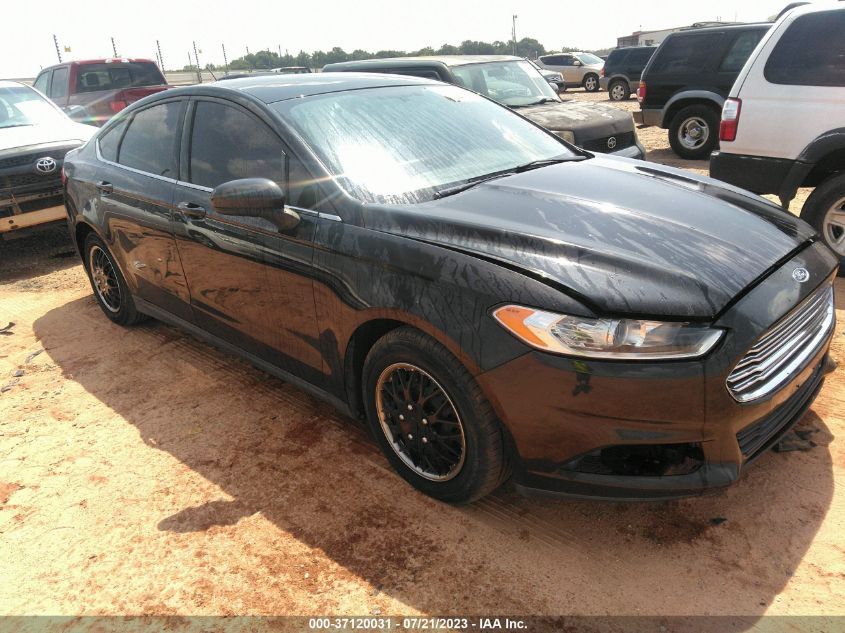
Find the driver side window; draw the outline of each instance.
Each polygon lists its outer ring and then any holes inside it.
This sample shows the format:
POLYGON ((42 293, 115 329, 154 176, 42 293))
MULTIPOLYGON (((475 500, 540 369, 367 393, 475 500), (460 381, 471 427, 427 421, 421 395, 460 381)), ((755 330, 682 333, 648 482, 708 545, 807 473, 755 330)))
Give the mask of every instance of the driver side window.
POLYGON ((319 189, 298 161, 292 158, 288 159, 285 149, 278 137, 266 124, 240 108, 210 101, 199 101, 196 106, 190 143, 188 182, 212 189, 225 182, 245 178, 267 178, 279 184, 284 189, 288 205, 311 208, 319 201, 319 189))

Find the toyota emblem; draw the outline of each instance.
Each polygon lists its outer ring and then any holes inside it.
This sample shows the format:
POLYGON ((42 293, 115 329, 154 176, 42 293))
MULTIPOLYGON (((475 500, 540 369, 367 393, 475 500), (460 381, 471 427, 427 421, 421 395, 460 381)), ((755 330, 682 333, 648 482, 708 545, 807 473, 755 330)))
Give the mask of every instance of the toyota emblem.
POLYGON ((800 283, 803 283, 809 280, 810 276, 809 272, 804 268, 799 267, 793 270, 792 275, 793 279, 800 283))
POLYGON ((607 141, 607 145, 608 149, 613 149, 617 146, 617 141, 616 137, 610 136, 607 141))
POLYGON ((56 171, 57 167, 56 161, 51 157, 44 157, 37 160, 35 164, 35 168, 37 172, 44 174, 50 174, 56 171))

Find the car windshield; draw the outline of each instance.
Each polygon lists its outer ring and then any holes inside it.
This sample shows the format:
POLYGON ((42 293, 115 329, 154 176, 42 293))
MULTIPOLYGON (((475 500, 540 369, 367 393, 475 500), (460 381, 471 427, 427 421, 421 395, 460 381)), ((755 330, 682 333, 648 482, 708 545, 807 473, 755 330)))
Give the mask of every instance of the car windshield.
POLYGON ((589 53, 582 53, 575 56, 585 65, 603 64, 604 60, 597 56, 589 53))
POLYGON ((455 66, 450 69, 460 85, 486 96, 504 105, 515 107, 537 104, 549 101, 560 101, 556 93, 537 69, 528 62, 529 61, 518 61, 490 62, 485 63, 455 66))
POLYGON ((65 119, 64 115, 51 103, 34 90, 26 86, 0 87, 0 129, 7 128, 59 122, 65 119))
POLYGON ((474 93, 453 86, 419 85, 376 88, 334 93, 278 102, 272 105, 285 121, 294 128, 345 190, 364 202, 411 203, 429 200, 445 187, 465 183, 536 161, 574 158, 578 156, 553 136, 511 112, 474 93))

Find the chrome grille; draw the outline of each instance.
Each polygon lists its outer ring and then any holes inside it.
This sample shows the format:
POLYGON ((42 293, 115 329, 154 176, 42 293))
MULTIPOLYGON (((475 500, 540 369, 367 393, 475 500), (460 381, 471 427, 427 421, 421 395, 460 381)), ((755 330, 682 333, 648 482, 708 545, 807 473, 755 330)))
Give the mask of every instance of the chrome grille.
POLYGON ((727 387, 732 396, 739 402, 748 402, 771 394, 786 384, 798 372, 803 369, 827 338, 835 321, 833 285, 825 284, 808 297, 764 334, 736 365, 727 378, 727 387))

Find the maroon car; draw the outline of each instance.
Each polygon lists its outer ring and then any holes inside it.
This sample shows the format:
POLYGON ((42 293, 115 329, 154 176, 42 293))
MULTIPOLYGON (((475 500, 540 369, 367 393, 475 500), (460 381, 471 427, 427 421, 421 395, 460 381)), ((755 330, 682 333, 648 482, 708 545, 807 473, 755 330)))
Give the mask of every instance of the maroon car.
POLYGON ((111 58, 68 62, 49 67, 41 71, 33 84, 35 88, 46 95, 76 121, 101 126, 115 114, 130 104, 148 95, 168 88, 165 78, 155 62, 144 59, 111 58))

